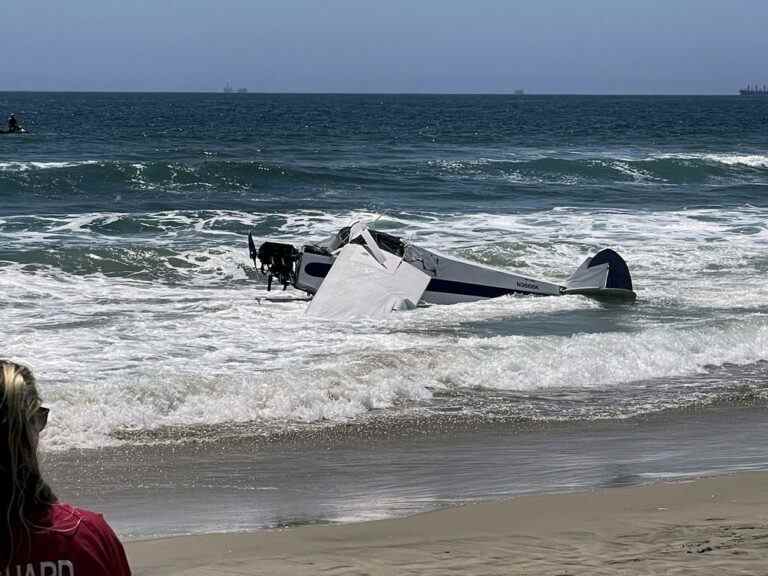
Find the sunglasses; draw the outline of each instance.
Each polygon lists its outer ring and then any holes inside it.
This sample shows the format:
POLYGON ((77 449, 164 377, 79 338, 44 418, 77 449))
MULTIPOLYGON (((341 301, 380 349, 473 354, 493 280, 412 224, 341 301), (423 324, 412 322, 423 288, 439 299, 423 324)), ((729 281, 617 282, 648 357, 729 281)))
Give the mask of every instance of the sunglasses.
POLYGON ((38 427, 38 431, 42 431, 46 427, 50 410, 49 408, 41 406, 37 410, 34 415, 38 427))

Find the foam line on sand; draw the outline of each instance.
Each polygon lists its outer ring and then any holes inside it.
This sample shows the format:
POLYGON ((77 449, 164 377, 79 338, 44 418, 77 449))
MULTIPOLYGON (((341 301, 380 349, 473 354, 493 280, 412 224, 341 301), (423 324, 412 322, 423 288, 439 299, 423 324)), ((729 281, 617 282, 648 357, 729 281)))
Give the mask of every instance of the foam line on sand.
POLYGON ((464 576, 494 574, 612 574, 764 574, 768 565, 768 473, 741 473, 686 482, 660 483, 648 486, 600 489, 581 493, 524 496, 501 502, 478 503, 397 519, 342 525, 308 526, 243 534, 215 534, 129 542, 126 546, 135 575, 205 575, 404 574, 437 575, 460 573, 464 576))

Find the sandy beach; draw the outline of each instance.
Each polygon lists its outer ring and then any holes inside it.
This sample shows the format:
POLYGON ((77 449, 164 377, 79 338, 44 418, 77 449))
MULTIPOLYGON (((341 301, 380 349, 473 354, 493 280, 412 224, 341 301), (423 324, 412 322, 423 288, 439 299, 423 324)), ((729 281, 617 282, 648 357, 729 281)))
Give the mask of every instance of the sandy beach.
POLYGON ((126 547, 135 575, 280 574, 479 574, 768 574, 768 473, 743 473, 697 480, 564 494, 523 496, 500 502, 477 503, 400 519, 341 525, 307 526, 242 534, 218 534, 128 542, 126 547))

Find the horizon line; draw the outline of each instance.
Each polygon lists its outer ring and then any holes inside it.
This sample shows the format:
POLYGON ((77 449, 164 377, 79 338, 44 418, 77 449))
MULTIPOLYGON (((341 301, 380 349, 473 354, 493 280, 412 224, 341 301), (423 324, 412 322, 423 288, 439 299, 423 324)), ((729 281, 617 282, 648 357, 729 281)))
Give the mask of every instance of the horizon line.
POLYGON ((0 89, 0 94, 48 93, 53 94, 218 94, 230 97, 241 97, 251 95, 320 95, 391 96, 514 96, 518 97, 533 96, 599 96, 604 97, 615 96, 671 97, 676 96, 699 97, 724 96, 740 96, 739 91, 729 92, 688 93, 682 92, 658 93, 628 92, 543 92, 489 91, 485 92, 439 91, 388 91, 384 92, 368 91, 266 91, 226 92, 222 89, 182 89, 178 90, 156 89, 132 89, 122 90, 100 89, 37 90, 31 89, 0 89))

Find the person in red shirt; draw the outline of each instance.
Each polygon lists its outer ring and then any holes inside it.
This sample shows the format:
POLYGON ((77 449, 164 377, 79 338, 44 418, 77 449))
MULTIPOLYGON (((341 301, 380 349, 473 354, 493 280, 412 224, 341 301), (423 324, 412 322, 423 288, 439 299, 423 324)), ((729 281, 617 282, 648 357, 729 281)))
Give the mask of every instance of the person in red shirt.
POLYGON ((40 474, 37 454, 38 439, 47 422, 49 410, 43 406, 31 369, 9 360, 0 360, 0 576, 130 576, 130 570, 122 544, 101 515, 59 502, 40 474))

